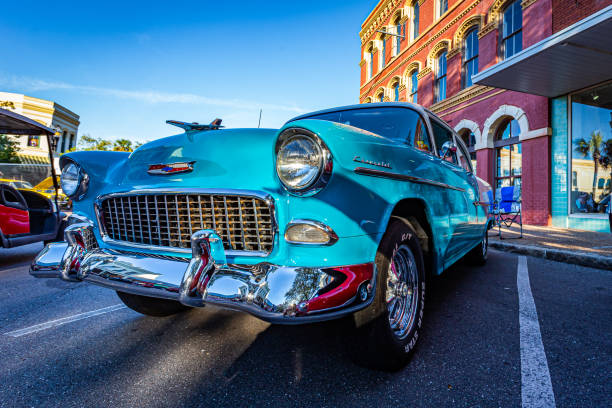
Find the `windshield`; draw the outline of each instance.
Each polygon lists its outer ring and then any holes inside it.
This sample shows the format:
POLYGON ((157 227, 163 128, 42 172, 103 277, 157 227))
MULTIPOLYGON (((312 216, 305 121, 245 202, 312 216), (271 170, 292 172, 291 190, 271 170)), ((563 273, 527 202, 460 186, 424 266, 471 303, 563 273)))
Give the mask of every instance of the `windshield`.
POLYGON ((375 108, 366 108, 354 109, 324 113, 307 117, 306 119, 321 119, 352 126, 371 132, 392 140, 404 143, 408 142, 412 140, 412 135, 417 127, 417 123, 420 118, 419 114, 412 109, 400 107, 379 107, 375 108))

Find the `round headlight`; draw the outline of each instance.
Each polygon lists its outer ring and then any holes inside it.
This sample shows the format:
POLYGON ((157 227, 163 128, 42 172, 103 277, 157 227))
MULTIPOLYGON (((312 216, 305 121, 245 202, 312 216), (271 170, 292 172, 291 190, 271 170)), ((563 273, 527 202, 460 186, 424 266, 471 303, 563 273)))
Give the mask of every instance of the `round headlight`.
POLYGON ((286 141, 281 147, 277 155, 277 171, 282 182, 289 187, 293 189, 302 189, 309 186, 317 177, 321 171, 323 160, 320 148, 313 140, 308 137, 301 135, 297 135, 286 141))
POLYGON ((277 153, 276 168, 279 179, 288 191, 300 195, 313 194, 319 191, 327 182, 331 173, 332 166, 331 155, 322 141, 316 136, 302 129, 288 129, 282 133, 277 144, 277 153))
POLYGON ((68 163, 63 167, 61 175, 60 180, 61 187, 64 193, 68 196, 72 196, 76 194, 78 190, 80 183, 81 179, 80 172, 80 168, 76 164, 72 163, 68 163))

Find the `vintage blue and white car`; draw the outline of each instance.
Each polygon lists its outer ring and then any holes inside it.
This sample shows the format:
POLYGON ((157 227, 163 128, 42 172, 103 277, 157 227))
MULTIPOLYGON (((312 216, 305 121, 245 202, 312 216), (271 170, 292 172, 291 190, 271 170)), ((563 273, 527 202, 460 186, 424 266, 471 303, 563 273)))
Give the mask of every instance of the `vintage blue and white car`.
POLYGON ((146 315, 163 316, 209 304, 247 312, 271 323, 301 324, 350 316, 354 322, 353 347, 368 362, 388 370, 404 366, 419 336, 427 294, 426 279, 441 272, 466 255, 479 264, 486 262, 489 220, 484 199, 490 187, 474 175, 465 145, 447 124, 423 107, 406 103, 382 103, 342 107, 302 115, 287 122, 281 129, 220 129, 220 120, 207 125, 168 121, 185 129, 184 133, 147 143, 130 154, 117 152, 73 152, 60 157, 62 190, 75 202, 64 242, 48 244, 31 265, 31 274, 37 277, 57 277, 69 281, 84 281, 114 289, 127 306, 146 315))

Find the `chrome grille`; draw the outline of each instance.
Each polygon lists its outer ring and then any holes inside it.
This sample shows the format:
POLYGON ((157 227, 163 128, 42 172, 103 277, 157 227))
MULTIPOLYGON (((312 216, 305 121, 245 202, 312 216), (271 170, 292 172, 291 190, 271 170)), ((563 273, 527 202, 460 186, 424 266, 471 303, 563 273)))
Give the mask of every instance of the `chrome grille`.
POLYGON ((155 246, 178 248, 190 248, 190 238, 194 232, 204 229, 212 229, 221 237, 226 250, 262 252, 270 252, 273 246, 274 230, 272 210, 264 199, 251 196, 189 193, 191 194, 124 195, 106 198, 101 203, 101 220, 105 233, 111 238, 115 240, 155 246))

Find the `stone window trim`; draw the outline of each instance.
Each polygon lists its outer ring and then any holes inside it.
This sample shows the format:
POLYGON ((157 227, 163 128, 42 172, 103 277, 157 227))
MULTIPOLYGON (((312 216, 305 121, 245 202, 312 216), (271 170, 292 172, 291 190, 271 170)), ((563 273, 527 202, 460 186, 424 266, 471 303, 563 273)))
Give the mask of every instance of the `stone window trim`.
POLYGON ((477 144, 476 150, 484 148, 494 148, 494 142, 497 130, 502 123, 509 118, 517 120, 521 131, 519 137, 519 141, 527 140, 539 137, 549 137, 552 133, 552 129, 548 127, 537 129, 530 129, 527 116, 523 110, 519 107, 511 105, 501 105, 495 112, 490 115, 484 123, 481 139, 481 144, 477 144))
POLYGON ((461 24, 456 30, 453 36, 453 40, 452 45, 453 49, 458 49, 461 51, 465 37, 474 27, 480 28, 479 34, 482 30, 482 28, 485 24, 485 14, 476 14, 464 20, 461 24))
POLYGON ((477 123, 468 119, 463 119, 453 128, 457 134, 461 134, 462 131, 468 130, 474 134, 476 143, 473 147, 474 151, 480 150, 487 147, 483 146, 482 139, 482 134, 479 127, 477 123))
POLYGON ((448 52, 451 51, 451 43, 450 39, 444 39, 435 44, 429 52, 427 58, 427 67, 432 69, 435 67, 436 61, 441 52, 446 51, 447 53, 447 60, 448 58, 448 52))
POLYGON ((419 61, 413 61, 405 68, 403 73, 402 76, 404 79, 404 83, 407 84, 409 83, 409 77, 416 69, 417 73, 420 72, 421 64, 419 61))

